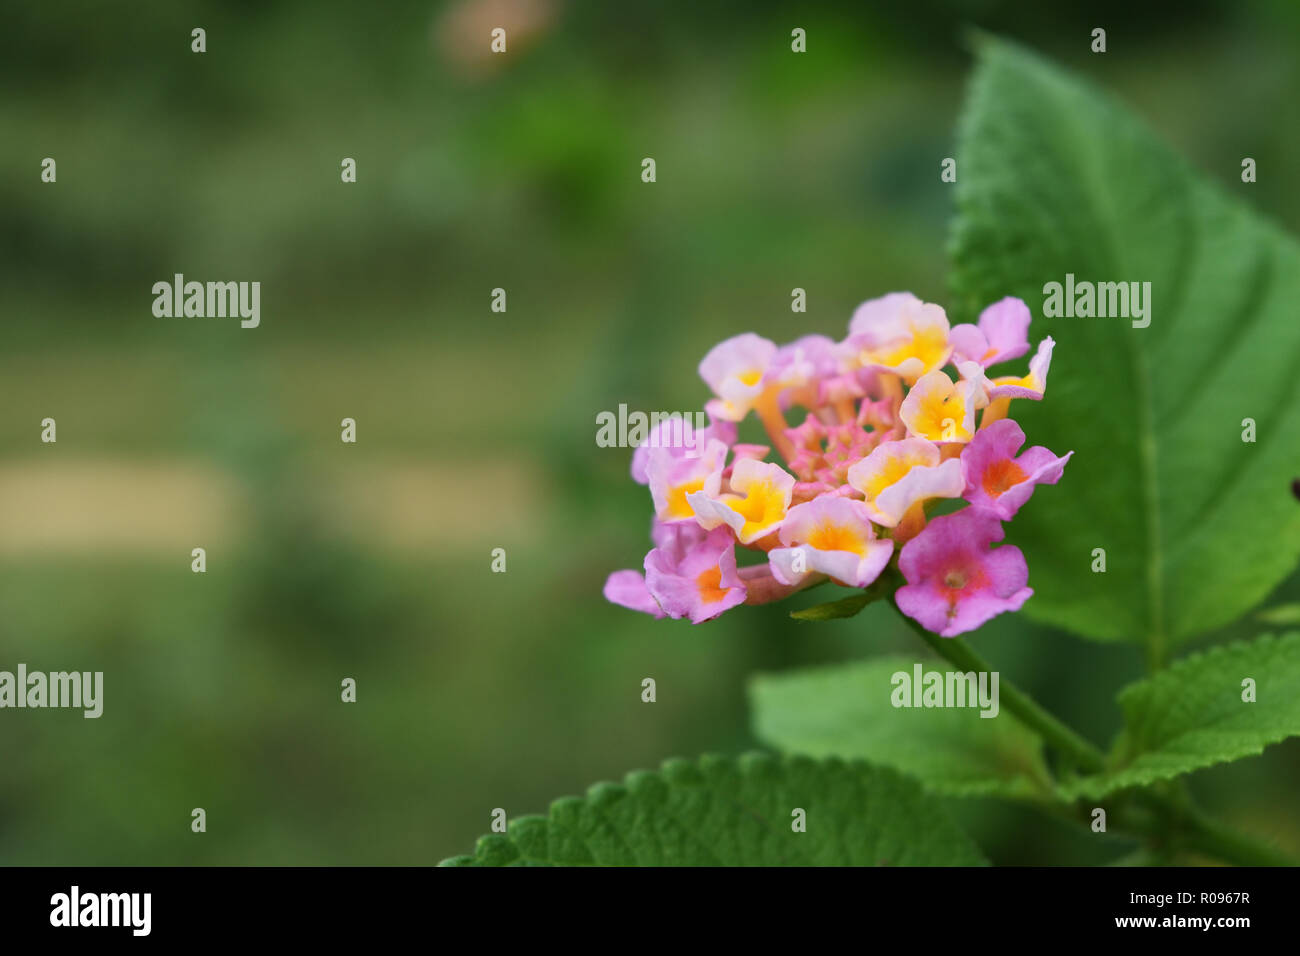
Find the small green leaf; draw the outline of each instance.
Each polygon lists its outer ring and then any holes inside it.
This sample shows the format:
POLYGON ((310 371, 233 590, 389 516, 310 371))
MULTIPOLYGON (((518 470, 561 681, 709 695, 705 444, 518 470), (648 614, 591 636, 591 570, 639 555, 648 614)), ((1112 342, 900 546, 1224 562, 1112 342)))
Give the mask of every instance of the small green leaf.
POLYGON ((1030 338, 1054 337, 1057 342, 1044 401, 1012 403, 1030 443, 1075 453, 1059 485, 1039 490, 1009 528, 1008 540, 1025 550, 1035 594, 1024 609, 1032 617, 1096 639, 1147 642, 1150 661, 1159 665, 1177 643, 1236 620, 1268 595, 1300 559, 1300 510, 1291 492, 1299 443, 1300 357, 1300 245, 1249 207, 1235 166, 1217 171, 1228 190, 1200 176, 1111 95, 1011 43, 984 41, 960 133, 956 219, 952 239, 955 320, 971 320, 983 306, 1009 295, 1023 297, 1034 315, 1030 338), (1133 327, 1134 317, 1045 317, 1047 283, 1067 284, 1080 283, 1149 283, 1148 327, 1133 327), (1094 549, 1105 549, 1106 573, 1093 573, 1094 549))
POLYGON ((864 590, 839 600, 818 605, 791 613, 791 617, 796 620, 817 622, 852 617, 858 614, 868 605, 894 592, 902 582, 896 572, 886 570, 879 578, 864 590))
POLYGON ((1079 778, 1061 787, 1067 795, 1101 796, 1124 787, 1142 786, 1213 765, 1261 753, 1266 746, 1300 734, 1300 632, 1273 636, 1221 646, 1181 659, 1155 676, 1126 687, 1118 697, 1127 723, 1114 748, 1114 767, 1106 773, 1079 778), (1254 703, 1243 700, 1245 679, 1254 680, 1254 703))
POLYGON ((845 598, 807 608, 799 611, 791 612, 790 617, 796 620, 817 622, 852 617, 858 614, 868 605, 878 599, 879 595, 874 595, 867 590, 845 598))
POLYGON ((508 833, 481 837, 474 855, 450 858, 443 865, 491 866, 506 865, 740 866, 754 865, 984 865, 984 857, 935 799, 923 793, 917 784, 889 770, 855 762, 752 754, 737 758, 706 756, 696 761, 670 760, 657 772, 635 771, 622 784, 602 783, 590 788, 586 797, 555 800, 547 816, 522 817, 512 822, 508 833), (804 811, 804 832, 794 831, 795 809, 804 811))
MULTIPOLYGON (((1052 787, 1038 738, 1005 709, 992 718, 981 717, 978 708, 893 707, 894 674, 902 672, 912 679, 917 661, 903 657, 885 657, 848 665, 754 677, 749 686, 754 735, 782 751, 821 757, 861 758, 918 778, 930 791, 952 795, 998 795, 1018 798, 1042 795, 1052 787)), ((938 671, 933 665, 925 664, 923 674, 938 671)))

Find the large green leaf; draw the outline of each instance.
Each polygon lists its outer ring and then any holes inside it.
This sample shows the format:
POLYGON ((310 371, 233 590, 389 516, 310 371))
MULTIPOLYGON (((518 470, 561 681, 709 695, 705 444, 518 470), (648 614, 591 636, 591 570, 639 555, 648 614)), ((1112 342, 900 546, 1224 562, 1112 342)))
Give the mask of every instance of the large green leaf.
POLYGON ((937 803, 914 783, 887 769, 862 764, 751 754, 737 759, 706 756, 697 761, 671 760, 658 772, 637 771, 628 775, 623 785, 604 783, 591 787, 585 798, 565 798, 553 802, 548 816, 523 817, 512 822, 508 833, 481 837, 474 855, 445 860, 445 865, 982 865, 986 860, 937 803), (793 810, 804 809, 806 832, 793 832, 793 810))
MULTIPOLYGON (((1295 567, 1300 549, 1300 508, 1288 490, 1300 467, 1300 249, 1292 239, 1192 171, 1124 108, 1075 77, 1010 44, 983 40, 960 140, 953 242, 955 306, 961 318, 1006 295, 1022 296, 1035 315, 1030 335, 1058 340, 1045 401, 1012 403, 1031 442, 1076 452, 1058 486, 1041 490, 1009 527, 1008 540, 1026 550, 1035 595, 1025 607, 1029 615, 1097 639, 1143 641, 1157 664, 1174 643, 1242 616, 1295 567), (1125 318, 1044 318, 1045 283, 1064 282, 1068 273, 1091 282, 1151 282, 1150 326, 1137 329, 1125 318), (1094 548, 1106 549, 1106 573, 1090 571, 1094 548), (1244 418, 1257 424, 1257 442, 1242 442, 1244 418)), ((1217 171, 1236 194, 1250 195, 1234 168, 1217 171)))
POLYGON ((1122 690, 1119 699, 1127 724, 1115 746, 1114 767, 1108 773, 1077 779, 1062 788, 1069 795, 1100 796, 1123 787, 1140 786, 1260 752, 1268 745, 1300 734, 1300 632, 1277 637, 1269 636, 1219 647, 1179 660, 1166 670, 1122 690), (1255 702, 1243 701, 1243 679, 1255 680, 1255 702))
MULTIPOLYGON (((992 718, 981 717, 978 709, 893 707, 894 673, 913 675, 916 661, 903 657, 886 657, 837 667, 755 676, 749 686, 754 734, 781 751, 820 757, 862 758, 918 778, 929 790, 950 795, 993 794, 1027 798, 1050 792, 1051 783, 1038 738, 1005 709, 992 718)), ((939 670, 925 664, 923 673, 939 670)))

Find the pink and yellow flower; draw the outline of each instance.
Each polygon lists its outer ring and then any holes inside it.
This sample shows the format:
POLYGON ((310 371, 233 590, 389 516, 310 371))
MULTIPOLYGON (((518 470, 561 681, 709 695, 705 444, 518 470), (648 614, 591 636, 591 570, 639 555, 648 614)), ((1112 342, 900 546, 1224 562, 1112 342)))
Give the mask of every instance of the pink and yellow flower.
POLYGON ((779 529, 790 506, 795 478, 775 464, 747 458, 735 463, 729 480, 730 492, 718 495, 704 490, 687 495, 687 500, 701 526, 709 530, 724 524, 732 530, 740 543, 748 545, 779 529))
POLYGON ((665 522, 686 521, 696 516, 689 502, 689 496, 696 491, 715 496, 719 490, 728 449, 722 441, 711 438, 699 458, 690 458, 679 455, 675 448, 651 448, 647 456, 646 473, 658 520, 665 522))
POLYGON ((869 519, 887 528, 896 527, 910 511, 935 498, 960 498, 965 486, 959 459, 941 460, 941 450, 932 442, 920 437, 884 442, 848 470, 848 483, 865 496, 864 509, 869 519))
POLYGON ((699 364, 699 373, 717 397, 706 404, 706 410, 715 418, 728 421, 739 421, 745 417, 765 392, 764 379, 778 351, 776 344, 751 332, 725 340, 712 349, 699 364))
POLYGON ((981 384, 964 379, 955 384, 943 370, 935 370, 918 379, 901 404, 899 414, 910 434, 933 442, 962 443, 970 441, 975 434, 975 413, 987 400, 981 384))
POLYGON ((1019 299, 1005 298, 983 310, 977 323, 950 327, 943 310, 908 293, 893 293, 859 305, 841 344, 815 334, 781 346, 749 332, 713 347, 700 364, 700 374, 715 394, 706 407, 711 423, 702 431, 667 421, 633 454, 632 475, 650 488, 656 516, 642 572, 624 569, 609 575, 603 590, 608 601, 656 616, 708 621, 733 606, 768 604, 825 579, 855 589, 904 578, 894 597, 900 610, 934 632, 949 637, 972 630, 1003 611, 1018 609, 1031 596, 1024 557, 1015 546, 992 547, 1003 539, 1002 521, 1013 517, 1039 484, 1057 483, 1069 458, 1036 446, 1021 452, 1026 436, 1008 416, 1013 398, 1043 399, 1054 341, 1043 339, 1024 376, 989 377, 988 368, 1028 353, 1029 308, 1019 299), (738 425, 753 412, 767 434, 767 444, 738 443, 738 425), (965 498, 964 510, 927 520, 929 502, 965 498), (761 562, 737 566, 737 545, 762 555, 761 562), (802 423, 791 428, 789 411, 802 408, 802 423), (950 362, 960 377, 956 381, 943 369, 950 362))
POLYGON ((774 577, 783 584, 797 585, 810 574, 821 573, 846 586, 863 588, 874 582, 888 562, 893 551, 893 541, 876 539, 868 510, 863 503, 846 497, 822 496, 812 501, 792 507, 781 527, 780 540, 785 547, 770 550, 769 559, 774 577))
POLYGON ((847 344, 861 366, 882 370, 900 376, 908 385, 947 363, 951 354, 949 339, 949 324, 943 309, 937 305, 923 302, 909 293, 893 293, 881 298, 864 302, 855 312, 850 324, 850 333, 847 344))

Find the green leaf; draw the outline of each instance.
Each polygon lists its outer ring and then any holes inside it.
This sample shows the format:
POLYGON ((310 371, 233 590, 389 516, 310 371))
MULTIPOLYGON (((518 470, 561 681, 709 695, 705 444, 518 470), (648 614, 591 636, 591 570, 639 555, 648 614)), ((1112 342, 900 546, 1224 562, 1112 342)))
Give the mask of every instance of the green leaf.
POLYGON ((1267 745, 1300 734, 1300 632, 1268 637, 1221 646, 1181 659, 1155 676, 1126 687, 1118 697, 1127 723, 1114 748, 1114 768, 1106 773, 1077 779, 1061 787, 1067 795, 1101 796, 1124 787, 1142 786, 1216 764, 1261 753, 1267 745), (1243 679, 1255 680, 1255 702, 1243 702, 1243 679))
POLYGON ((794 620, 817 622, 852 617, 858 614, 868 605, 895 592, 902 581, 896 572, 886 570, 868 587, 845 598, 790 613, 794 620))
POLYGON ((509 833, 481 837, 474 855, 448 859, 442 865, 980 865, 986 862, 975 845, 960 831, 933 797, 925 795, 917 784, 889 770, 862 764, 752 754, 739 758, 707 756, 695 761, 669 760, 659 772, 636 771, 627 776, 624 784, 600 783, 589 789, 586 797, 555 800, 547 816, 522 817, 511 824, 509 833), (806 832, 793 832, 794 809, 806 811, 806 832))
POLYGON ((858 614, 869 604, 878 599, 880 595, 864 591, 845 598, 807 608, 799 611, 791 612, 790 617, 796 620, 816 622, 852 617, 858 614))
POLYGON ((1300 603, 1292 603, 1275 606, 1261 611, 1255 615, 1256 619, 1266 624, 1281 627, 1300 625, 1300 603))
MULTIPOLYGON (((956 220, 952 238, 954 305, 967 318, 1004 295, 1021 296, 1035 314, 1030 336, 1057 339, 1045 401, 1012 403, 1031 443, 1076 452, 1058 486, 1040 489, 1008 529, 1008 540, 1026 551, 1035 595, 1024 608, 1030 616, 1097 639, 1146 641, 1151 662, 1159 664, 1175 643, 1238 619, 1295 568, 1300 550, 1300 510, 1290 492, 1299 445, 1300 325, 1300 250, 1295 241, 1195 173, 1124 108, 1086 83, 1009 43, 984 42, 960 136, 956 220), (1046 282, 1065 283, 1067 273, 1090 282, 1151 282, 1150 326, 1136 329, 1127 318, 1043 318, 1046 282), (1091 572, 1094 548, 1106 549, 1106 573, 1091 572), (1256 422, 1256 442, 1243 442, 1243 419, 1256 422)), ((1218 171, 1237 195, 1250 195, 1231 167, 1218 171)))
MULTIPOLYGON (((952 795, 1042 796, 1052 787, 1038 737, 1004 709, 992 718, 981 717, 978 708, 924 708, 892 706, 893 675, 901 671, 912 678, 916 661, 903 657, 885 657, 848 665, 772 675, 758 675, 749 682, 754 735, 779 750, 821 757, 861 758, 916 777, 931 791, 952 795)), ((927 663, 924 674, 938 670, 927 663)))

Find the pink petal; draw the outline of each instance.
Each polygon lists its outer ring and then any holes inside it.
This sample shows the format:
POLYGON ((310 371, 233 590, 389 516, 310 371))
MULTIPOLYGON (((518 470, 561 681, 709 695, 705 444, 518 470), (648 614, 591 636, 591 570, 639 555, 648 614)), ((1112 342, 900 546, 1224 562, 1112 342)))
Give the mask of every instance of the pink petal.
POLYGON ((666 616, 649 592, 644 575, 640 572, 628 569, 614 572, 608 577, 603 590, 603 596, 610 602, 637 611, 650 614, 656 618, 662 618, 666 616))
POLYGON ((1030 350, 1027 334, 1032 315, 1027 305, 1019 298, 1007 297, 983 310, 979 319, 979 328, 986 339, 991 353, 979 360, 985 367, 1022 356, 1030 350))

